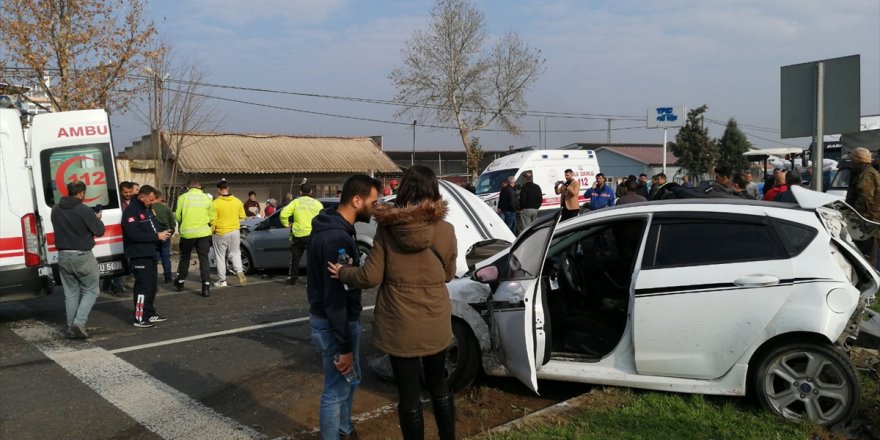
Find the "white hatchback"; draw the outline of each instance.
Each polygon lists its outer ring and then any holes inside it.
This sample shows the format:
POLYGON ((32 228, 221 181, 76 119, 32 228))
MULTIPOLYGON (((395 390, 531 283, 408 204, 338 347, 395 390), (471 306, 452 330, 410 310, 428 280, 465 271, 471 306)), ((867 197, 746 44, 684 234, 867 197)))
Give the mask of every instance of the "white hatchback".
POLYGON ((512 247, 480 264, 473 277, 450 282, 456 343, 450 351, 450 381, 459 387, 470 382, 481 369, 489 375, 514 375, 536 392, 539 378, 680 392, 728 395, 755 394, 762 405, 785 417, 832 425, 848 419, 856 412, 860 389, 859 378, 846 352, 847 343, 856 337, 863 311, 880 285, 880 278, 850 241, 870 236, 880 225, 867 221, 834 196, 794 188, 799 205, 723 199, 698 199, 627 205, 588 213, 557 225, 557 217, 545 218, 520 235, 512 247))

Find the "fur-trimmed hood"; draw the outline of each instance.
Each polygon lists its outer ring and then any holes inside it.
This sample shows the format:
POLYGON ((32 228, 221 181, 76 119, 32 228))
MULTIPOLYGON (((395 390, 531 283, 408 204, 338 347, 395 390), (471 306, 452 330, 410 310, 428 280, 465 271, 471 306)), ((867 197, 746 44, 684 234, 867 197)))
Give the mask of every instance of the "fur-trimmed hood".
POLYGON ((432 243, 434 225, 444 219, 448 211, 447 201, 441 199, 437 201, 425 201, 418 205, 409 205, 401 208, 391 204, 379 205, 374 209, 373 214, 380 227, 387 227, 395 241, 404 249, 408 251, 418 251, 428 248, 432 243))

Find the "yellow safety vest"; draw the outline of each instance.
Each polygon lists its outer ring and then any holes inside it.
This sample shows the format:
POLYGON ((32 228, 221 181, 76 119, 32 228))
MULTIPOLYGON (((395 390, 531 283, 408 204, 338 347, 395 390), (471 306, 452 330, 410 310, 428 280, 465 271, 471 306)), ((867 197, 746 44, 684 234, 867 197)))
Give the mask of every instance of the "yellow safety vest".
POLYGON ((294 220, 291 230, 291 237, 305 237, 310 235, 312 230, 312 221, 319 213, 323 208, 321 202, 309 196, 301 196, 286 205, 280 214, 282 225, 286 227, 290 226, 289 217, 293 214, 294 220))

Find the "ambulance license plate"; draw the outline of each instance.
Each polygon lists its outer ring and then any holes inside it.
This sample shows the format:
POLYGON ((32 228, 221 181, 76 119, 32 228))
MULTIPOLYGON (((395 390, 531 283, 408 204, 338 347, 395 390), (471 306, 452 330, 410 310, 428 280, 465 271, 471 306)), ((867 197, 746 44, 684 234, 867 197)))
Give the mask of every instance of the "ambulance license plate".
POLYGON ((99 262, 98 265, 100 275, 105 275, 124 271, 123 270, 123 262, 118 260, 115 261, 99 262))

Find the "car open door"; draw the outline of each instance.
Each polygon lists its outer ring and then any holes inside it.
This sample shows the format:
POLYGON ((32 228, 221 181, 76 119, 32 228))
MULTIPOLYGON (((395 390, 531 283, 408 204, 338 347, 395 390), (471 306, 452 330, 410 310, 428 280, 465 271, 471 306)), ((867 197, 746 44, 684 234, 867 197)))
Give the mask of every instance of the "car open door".
POLYGON ((498 286, 489 300, 489 309, 492 321, 493 347, 498 357, 510 372, 537 393, 536 371, 543 364, 548 353, 545 347, 551 342, 545 338, 549 331, 545 326, 545 312, 542 297, 541 272, 560 213, 553 216, 532 226, 523 233, 511 248, 507 262, 507 267, 501 269, 498 286))

